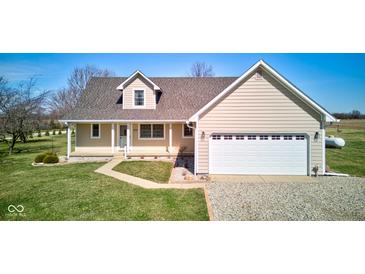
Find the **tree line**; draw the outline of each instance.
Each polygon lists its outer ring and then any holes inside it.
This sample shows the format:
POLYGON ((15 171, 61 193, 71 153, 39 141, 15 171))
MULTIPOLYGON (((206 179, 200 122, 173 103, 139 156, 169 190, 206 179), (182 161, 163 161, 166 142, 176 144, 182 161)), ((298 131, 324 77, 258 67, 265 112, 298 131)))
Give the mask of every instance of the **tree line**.
POLYGON ((348 113, 333 113, 334 116, 338 119, 365 119, 365 114, 363 114, 359 111, 358 110, 354 110, 348 113))

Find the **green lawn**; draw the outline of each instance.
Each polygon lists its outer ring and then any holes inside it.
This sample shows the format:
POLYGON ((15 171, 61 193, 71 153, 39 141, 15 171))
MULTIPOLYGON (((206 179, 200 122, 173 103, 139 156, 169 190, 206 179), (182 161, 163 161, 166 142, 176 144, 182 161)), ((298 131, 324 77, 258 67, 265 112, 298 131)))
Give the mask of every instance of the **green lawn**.
POLYGON ((159 183, 168 183, 171 173, 173 166, 173 162, 159 161, 124 161, 113 168, 113 170, 134 176, 153 181, 159 183))
POLYGON ((337 128, 330 128, 326 130, 326 135, 334 135, 340 137, 344 139, 346 143, 344 148, 339 149, 326 148, 326 163, 330 168, 330 169, 335 171, 349 174, 354 176, 358 176, 365 177, 365 120, 357 120, 356 123, 352 120, 343 120, 342 124, 340 127, 341 132, 337 132, 337 128))
MULTIPOLYGON (((17 144, 15 152, 12 156, 8 156, 5 145, 0 144, 0 220, 208 220, 207 210, 203 190, 199 189, 185 190, 147 190, 94 172, 102 163, 77 164, 49 167, 32 167, 31 162, 38 153, 51 149, 51 137, 36 138, 27 144, 17 144), (20 214, 10 214, 7 209, 10 204, 24 206, 24 212, 20 214)), ((66 147, 66 135, 54 136, 54 149, 64 154, 66 147)))

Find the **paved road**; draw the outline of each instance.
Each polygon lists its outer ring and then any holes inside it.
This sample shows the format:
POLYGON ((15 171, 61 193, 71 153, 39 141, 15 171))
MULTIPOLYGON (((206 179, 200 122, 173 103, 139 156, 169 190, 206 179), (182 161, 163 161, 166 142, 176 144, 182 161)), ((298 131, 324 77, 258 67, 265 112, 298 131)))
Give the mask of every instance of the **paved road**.
POLYGON ((275 220, 279 221, 290 220, 365 220, 365 178, 343 177, 320 177, 310 182, 275 182, 269 183, 257 182, 253 183, 247 182, 243 183, 237 182, 218 182, 212 183, 207 186, 208 194, 211 204, 213 213, 213 220, 275 220))

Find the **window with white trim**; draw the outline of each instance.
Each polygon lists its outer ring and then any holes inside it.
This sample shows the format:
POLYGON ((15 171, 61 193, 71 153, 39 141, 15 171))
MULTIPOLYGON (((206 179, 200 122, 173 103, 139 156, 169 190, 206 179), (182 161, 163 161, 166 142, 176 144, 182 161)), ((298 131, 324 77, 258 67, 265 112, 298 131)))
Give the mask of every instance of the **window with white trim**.
POLYGON ((284 140, 292 140, 292 136, 290 135, 284 135, 284 140))
POLYGON ((186 124, 183 124, 183 137, 187 138, 189 137, 193 137, 193 128, 188 127, 186 124))
POLYGON ((268 135, 260 135, 260 140, 268 140, 268 135))
POLYGON ((281 140, 280 135, 272 135, 271 138, 273 140, 280 140, 280 138, 281 140))
POLYGON ((212 135, 212 139, 215 140, 220 140, 221 138, 221 136, 219 135, 212 135))
POLYGON ((224 140, 232 140, 232 135, 224 135, 224 140))
POLYGON ((144 103, 145 98, 144 97, 144 90, 134 90, 134 106, 142 106, 146 105, 144 103))
POLYGON ((100 138, 100 124, 92 124, 91 127, 91 138, 95 138, 96 139, 100 138))
POLYGON ((164 139, 164 124, 140 124, 140 128, 139 137, 141 139, 164 139))
POLYGON ((236 135, 236 140, 244 140, 244 135, 236 135))
POLYGON ((162 124, 153 124, 152 127, 152 138, 164 138, 164 125, 162 124))
POLYGON ((256 140, 256 136, 254 135, 248 135, 248 140, 256 140))

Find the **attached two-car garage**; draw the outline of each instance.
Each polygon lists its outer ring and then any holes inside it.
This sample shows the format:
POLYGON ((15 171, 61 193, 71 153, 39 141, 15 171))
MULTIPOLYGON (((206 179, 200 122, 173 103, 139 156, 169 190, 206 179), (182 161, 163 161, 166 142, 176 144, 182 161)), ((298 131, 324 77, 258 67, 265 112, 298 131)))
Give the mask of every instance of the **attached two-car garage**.
POLYGON ((303 134, 211 134, 209 141, 209 174, 250 174, 273 175, 308 175, 308 143, 307 136, 303 134))

